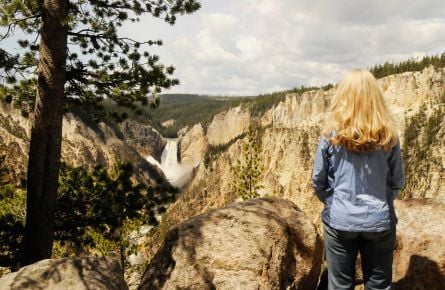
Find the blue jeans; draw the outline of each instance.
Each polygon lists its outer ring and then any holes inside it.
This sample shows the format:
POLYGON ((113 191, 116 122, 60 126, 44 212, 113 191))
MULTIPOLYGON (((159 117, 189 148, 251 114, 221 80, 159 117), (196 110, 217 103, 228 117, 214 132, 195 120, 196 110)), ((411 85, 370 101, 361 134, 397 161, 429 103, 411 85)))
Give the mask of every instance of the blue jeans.
POLYGON ((358 251, 360 251, 365 290, 373 290, 381 289, 387 290, 391 289, 393 254, 396 241, 396 232, 395 227, 382 232, 349 232, 337 230, 324 224, 324 236, 328 275, 328 290, 350 289, 354 289, 355 285, 355 265, 358 251))

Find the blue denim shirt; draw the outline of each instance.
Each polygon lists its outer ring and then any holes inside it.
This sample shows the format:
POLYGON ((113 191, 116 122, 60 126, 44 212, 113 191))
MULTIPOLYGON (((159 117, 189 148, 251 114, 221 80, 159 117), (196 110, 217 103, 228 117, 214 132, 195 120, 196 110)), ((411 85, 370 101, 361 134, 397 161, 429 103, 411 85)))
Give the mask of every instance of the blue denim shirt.
POLYGON ((372 152, 357 152, 348 150, 342 146, 334 146, 327 140, 321 137, 315 156, 312 180, 316 195, 325 205, 322 214, 322 221, 332 227, 339 230, 354 232, 378 232, 387 230, 396 224, 397 220, 394 208, 393 201, 404 184, 404 175, 402 157, 399 143, 388 151, 377 149, 372 152))

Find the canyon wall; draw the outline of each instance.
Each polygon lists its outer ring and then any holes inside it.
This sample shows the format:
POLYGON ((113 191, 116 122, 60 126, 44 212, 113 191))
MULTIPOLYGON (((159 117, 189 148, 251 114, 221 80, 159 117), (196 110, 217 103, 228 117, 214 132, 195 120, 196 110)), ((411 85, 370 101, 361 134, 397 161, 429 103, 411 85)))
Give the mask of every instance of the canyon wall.
MULTIPOLYGON (((252 117, 248 106, 243 106, 215 116, 209 127, 212 131, 205 131, 200 124, 187 128, 180 132, 181 156, 185 162, 192 162, 198 165, 188 186, 178 200, 170 206, 161 227, 164 230, 184 220, 213 208, 220 207, 240 199, 232 193, 231 183, 238 177, 232 171, 233 163, 241 157, 243 144, 246 140, 244 134, 250 122, 256 124, 261 149, 259 157, 262 170, 261 183, 263 187, 260 191, 261 196, 272 196, 281 197, 291 200, 311 218, 316 224, 320 225, 320 212, 323 206, 314 196, 311 181, 313 159, 327 107, 335 91, 335 87, 327 91, 319 90, 311 91, 301 94, 288 94, 284 100, 259 117, 252 117), (241 122, 235 126, 233 121, 241 122)), ((393 113, 399 128, 399 134, 403 149, 407 174, 407 186, 400 195, 405 198, 426 198, 438 203, 445 203, 445 120, 444 116, 445 110, 444 98, 445 94, 445 69, 437 69, 430 67, 420 72, 408 72, 383 78, 378 80, 388 106, 393 113), (419 114, 423 115, 424 122, 418 124, 418 134, 414 138, 405 138, 411 128, 406 124, 415 123, 419 114), (431 141, 420 150, 414 149, 415 144, 424 144, 428 134, 434 134, 431 141), (432 116, 436 116, 435 130, 427 130, 428 123, 432 116), (426 151, 426 159, 419 155, 421 150, 426 151), (403 144, 406 139, 410 144, 403 144)), ((162 231, 147 239, 152 247, 147 253, 149 259, 156 250, 158 242, 162 240, 162 231)))
MULTIPOLYGON (((72 166, 80 166, 91 169, 98 164, 108 167, 118 161, 133 163, 135 176, 144 183, 154 183, 164 178, 163 173, 157 168, 146 161, 145 156, 150 155, 160 158, 165 142, 159 134, 151 128, 132 121, 126 121, 118 125, 102 122, 98 123, 69 113, 65 115, 63 122, 62 153, 62 160, 72 166)), ((30 119, 21 116, 20 111, 15 109, 8 105, 0 104, 0 156, 5 155, 5 164, 12 172, 14 179, 18 180, 26 177, 26 173, 30 136, 30 119)))

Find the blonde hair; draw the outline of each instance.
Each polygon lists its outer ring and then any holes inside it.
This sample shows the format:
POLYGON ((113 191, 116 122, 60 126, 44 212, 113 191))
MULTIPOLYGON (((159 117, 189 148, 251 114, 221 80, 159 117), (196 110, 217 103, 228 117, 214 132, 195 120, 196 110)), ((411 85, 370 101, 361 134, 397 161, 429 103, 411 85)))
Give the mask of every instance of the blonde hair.
POLYGON ((351 150, 369 152, 378 148, 382 148, 387 151, 398 142, 396 126, 394 121, 384 102, 383 95, 374 77, 369 71, 362 69, 355 69, 347 74, 339 84, 328 110, 328 115, 323 135, 334 145, 341 145, 351 150))

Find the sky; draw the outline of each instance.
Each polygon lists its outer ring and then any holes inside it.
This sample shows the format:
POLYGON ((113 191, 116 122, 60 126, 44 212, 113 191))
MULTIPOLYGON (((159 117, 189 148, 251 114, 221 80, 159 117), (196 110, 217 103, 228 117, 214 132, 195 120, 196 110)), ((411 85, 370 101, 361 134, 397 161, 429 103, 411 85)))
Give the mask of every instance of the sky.
MULTIPOLYGON (((149 51, 159 55, 161 64, 176 66, 175 76, 182 83, 167 92, 235 96, 255 95, 303 86, 318 86, 338 82, 346 72, 354 68, 368 68, 386 61, 393 62, 445 52, 445 0, 198 0, 202 5, 202 9, 190 15, 179 16, 174 27, 148 15, 143 17, 139 23, 128 23, 120 30, 121 34, 142 41, 150 39, 163 39, 164 45, 160 47, 150 47, 149 51)), ((12 46, 5 41, 2 45, 12 46)))
POLYGON ((160 20, 147 17, 137 24, 125 26, 122 32, 140 40, 163 38, 164 46, 151 50, 159 54, 162 63, 176 66, 175 75, 182 83, 168 92, 222 95, 253 95, 303 86, 316 86, 338 82, 347 71, 360 67, 367 68, 386 61, 392 62, 445 52, 445 0, 439 0, 301 0, 201 0, 202 8, 196 13, 179 17, 174 27, 164 23, 160 20))

